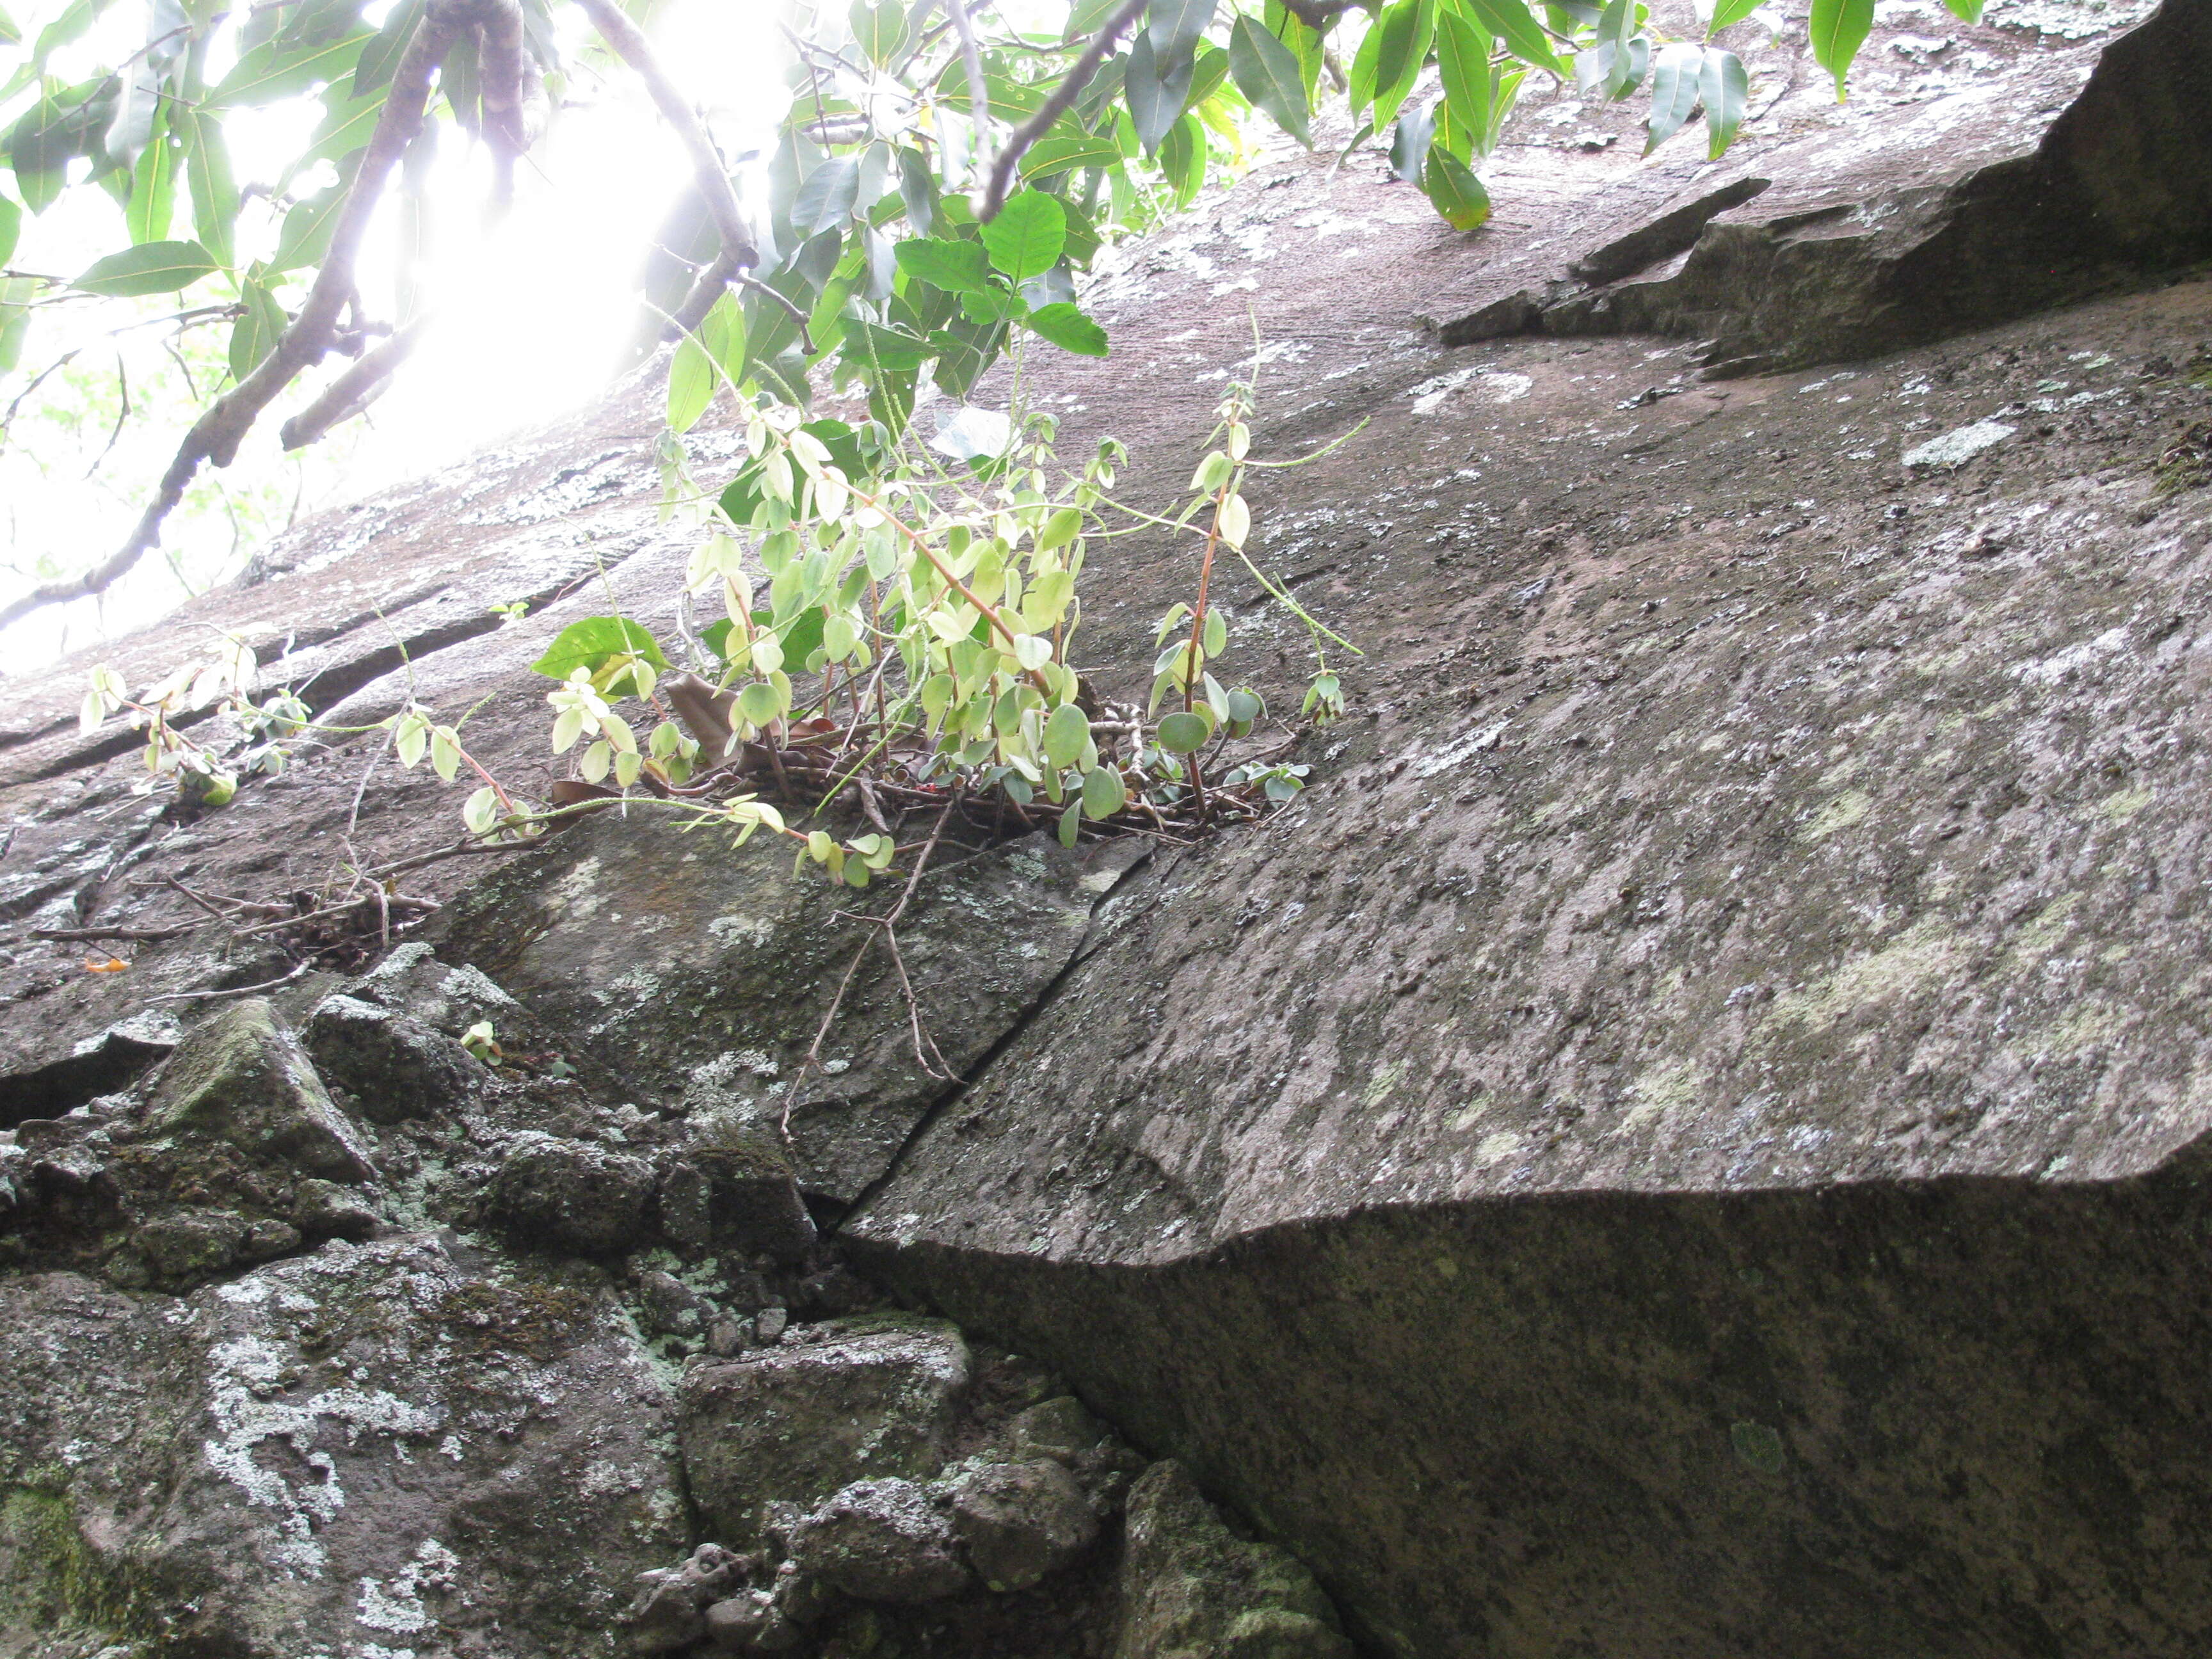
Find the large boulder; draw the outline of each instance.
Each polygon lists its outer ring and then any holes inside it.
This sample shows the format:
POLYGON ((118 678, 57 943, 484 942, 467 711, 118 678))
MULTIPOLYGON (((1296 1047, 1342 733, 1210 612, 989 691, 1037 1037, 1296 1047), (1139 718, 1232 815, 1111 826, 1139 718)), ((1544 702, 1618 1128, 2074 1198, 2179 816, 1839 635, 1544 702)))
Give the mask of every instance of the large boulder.
POLYGON ((232 1005, 197 1028, 168 1060, 143 1118, 149 1136, 204 1136, 224 1140, 252 1159, 289 1165, 313 1176, 347 1182, 364 1181, 374 1174, 371 1157, 358 1133, 331 1100, 316 1072, 266 1000, 254 997, 232 1005))
POLYGON ((202 1652, 278 1659, 313 1653, 497 1650, 536 1659, 626 1653, 618 1619, 636 1575, 682 1550, 687 1536, 680 1475, 666 1449, 672 1401, 605 1287, 575 1273, 491 1267, 450 1242, 421 1236, 325 1249, 249 1273, 184 1301, 136 1301, 66 1273, 0 1282, 10 1341, 0 1346, 0 1648, 10 1653, 202 1652))
POLYGON ((853 1481, 881 1476, 924 1481, 939 1473, 970 1379, 970 1356, 959 1331, 943 1321, 886 1314, 835 1321, 788 1334, 784 1343, 687 1370, 681 1391, 680 1438, 694 1499, 714 1538, 734 1547, 749 1547, 763 1535, 767 1506, 784 1503, 807 1511, 853 1481))

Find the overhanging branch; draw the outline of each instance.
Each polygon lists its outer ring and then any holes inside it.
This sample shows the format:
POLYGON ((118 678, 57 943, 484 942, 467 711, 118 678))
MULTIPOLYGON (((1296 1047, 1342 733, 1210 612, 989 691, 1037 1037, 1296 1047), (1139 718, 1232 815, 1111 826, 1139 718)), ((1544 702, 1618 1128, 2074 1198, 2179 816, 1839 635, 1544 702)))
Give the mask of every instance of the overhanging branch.
POLYGON ((322 360, 332 345, 341 318, 356 288, 355 268, 363 237, 393 167, 422 127, 434 74, 459 32, 511 17, 519 31, 519 0, 431 0, 394 73, 389 94, 337 216, 328 249, 301 311, 259 365, 206 410, 191 428, 130 537, 118 551, 88 572, 37 587, 0 609, 1 629, 43 607, 100 593, 130 571, 159 541, 162 526, 204 461, 226 468, 260 415, 305 370, 322 360))
POLYGON ((1047 100, 1030 118, 1009 137, 994 162, 985 198, 977 216, 986 222, 994 217, 1005 204, 1016 167, 1022 157, 1075 102, 1126 29, 1140 15, 1151 0, 1129 0, 1109 19, 1047 100))

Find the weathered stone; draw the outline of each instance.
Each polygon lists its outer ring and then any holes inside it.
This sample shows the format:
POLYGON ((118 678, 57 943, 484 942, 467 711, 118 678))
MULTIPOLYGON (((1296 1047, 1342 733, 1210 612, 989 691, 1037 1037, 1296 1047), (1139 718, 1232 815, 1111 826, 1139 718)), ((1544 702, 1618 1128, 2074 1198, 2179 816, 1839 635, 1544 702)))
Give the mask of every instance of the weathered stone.
POLYGON ((736 1652, 786 1652, 800 1645, 805 1639, 805 1631, 774 1604, 767 1592, 757 1592, 718 1602, 708 1609, 704 1621, 706 1637, 718 1650, 736 1652))
POLYGON ((1100 1445, 1109 1431, 1072 1395, 1060 1395, 1041 1402, 1019 1413, 1008 1425, 1006 1439, 1016 1459, 1047 1456, 1062 1464, 1073 1464, 1100 1445))
POLYGON ((717 1144, 694 1145, 661 1175, 658 1193, 660 1227, 672 1239, 692 1248, 765 1255, 783 1261, 801 1259, 816 1241, 816 1230, 799 1190, 791 1161, 766 1133, 733 1132, 717 1144))
POLYGON ((588 1255, 611 1255, 635 1247, 647 1236, 647 1208, 653 1189, 653 1170, 644 1159, 535 1132, 516 1136, 495 1176, 488 1202, 494 1218, 525 1242, 538 1247, 588 1255))
POLYGON ((951 1521, 924 1487, 905 1479, 886 1478, 859 1481, 838 1492, 799 1525, 792 1538, 793 1558, 802 1573, 813 1576, 843 1593, 867 1600, 901 1603, 927 1602, 957 1594, 970 1581, 968 1570, 958 1559, 951 1521))
POLYGON ((653 1569, 639 1575, 637 1593, 623 1619, 636 1651, 649 1654, 673 1651, 690 1645, 708 1634, 707 1607, 740 1584, 745 1560, 712 1543, 706 1543, 678 1567, 653 1569))
MULTIPOLYGON (((813 1038, 851 951, 847 940, 815 925, 817 891, 791 879, 788 858, 762 843, 701 860, 696 840, 653 821, 589 818, 463 899, 442 921, 441 949, 481 964, 541 1013, 587 1035, 591 1051, 642 1100, 685 1110, 708 1144, 779 1143, 787 1118, 802 1188, 849 1203, 880 1176, 945 1086, 916 1057, 905 1000, 889 959, 872 955, 854 982, 823 1065, 794 1103, 782 1093, 813 1038), (614 912, 633 924, 611 929, 598 918, 614 912)), ((901 927, 903 955, 924 1006, 956 1002, 961 1012, 933 1032, 944 1065, 958 1073, 1014 1025, 1076 951, 1100 890, 1099 873, 1129 861, 1127 847, 1073 854, 1042 836, 975 860, 962 874, 919 893, 901 927)), ((761 1212, 759 1225, 795 1228, 799 1218, 785 1206, 761 1212)), ((686 1196, 678 1226, 695 1226, 686 1196)))
POLYGON ((335 995, 319 1004, 304 1030, 303 1044, 325 1084, 348 1092, 363 1118, 386 1124, 438 1117, 465 1099, 473 1084, 488 1075, 488 1069, 456 1041, 413 1018, 351 996, 335 995))
POLYGON ((195 1029, 168 1060, 148 1110, 145 1127, 149 1134, 211 1134, 222 1137, 252 1158, 283 1162, 317 1176, 348 1182, 367 1181, 374 1172, 370 1158, 357 1133, 337 1109, 291 1035, 280 1025, 267 1000, 242 1000, 195 1029))
POLYGON ((742 1548, 762 1536, 764 1507, 778 1500, 810 1508, 854 1480, 878 1475, 926 1480, 938 1473, 970 1370, 967 1346, 956 1328, 943 1322, 902 1316, 869 1316, 811 1328, 808 1343, 760 1349, 727 1363, 699 1365, 686 1373, 682 1388, 681 1442, 694 1499, 714 1534, 742 1548))
POLYGON ((1042 1460, 985 1464, 962 1475, 953 1488, 953 1528, 969 1562, 987 1587, 997 1592, 1025 1589, 1073 1562, 1096 1540, 1098 1523, 1081 1488, 1060 1462, 1042 1460))
POLYGON ((586 1282, 522 1265, 482 1273, 435 1238, 413 1237, 326 1250, 255 1270, 188 1298, 131 1298, 62 1273, 0 1279, 0 1650, 12 1654, 204 1653, 258 1659, 370 1651, 497 1650, 523 1659, 617 1659, 628 1647, 619 1618, 635 1575, 687 1547, 678 1469, 663 1449, 671 1401, 616 1304, 586 1282))
POLYGON ((706 1297, 668 1273, 655 1269, 641 1274, 638 1285, 645 1328, 652 1334, 696 1340, 704 1336, 715 1319, 714 1309, 706 1297))
POLYGON ((1177 1463, 1165 1460, 1147 1471, 1129 1493, 1120 1588, 1121 1613, 1113 1652, 1121 1659, 1352 1659, 1353 1650, 1338 1629, 1334 1609, 1306 1570, 1279 1547, 1242 1540, 1230 1532, 1177 1463))
POLYGON ((384 1223, 381 1215, 359 1193, 330 1182, 313 1178, 298 1182, 291 1218, 301 1235, 319 1240, 334 1237, 362 1242, 372 1237, 384 1223))
POLYGON ((229 1211, 187 1211, 162 1215, 139 1229, 133 1241, 158 1276, 171 1281, 194 1280, 221 1271, 245 1253, 249 1228, 245 1218, 229 1211))

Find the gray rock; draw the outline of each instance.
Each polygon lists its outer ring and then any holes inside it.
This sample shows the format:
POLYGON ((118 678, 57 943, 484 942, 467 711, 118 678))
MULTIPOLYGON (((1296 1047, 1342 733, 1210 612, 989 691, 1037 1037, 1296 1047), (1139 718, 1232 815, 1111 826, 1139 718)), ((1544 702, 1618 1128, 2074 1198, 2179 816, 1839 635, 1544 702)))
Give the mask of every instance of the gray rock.
POLYGON ((642 1243, 648 1234, 647 1212, 653 1188, 653 1170, 644 1159, 574 1140, 529 1131, 514 1138, 494 1179, 489 1196, 489 1212, 499 1224, 534 1247, 595 1255, 614 1255, 642 1243))
POLYGON ((714 1307, 703 1296, 672 1275, 659 1270, 650 1270, 640 1275, 638 1286, 645 1327, 651 1334, 696 1340, 704 1337, 716 1320, 714 1307))
POLYGON ((773 1344, 782 1337, 788 1326, 788 1310, 780 1306, 770 1306, 761 1310, 755 1317, 754 1327, 756 1340, 763 1345, 773 1344))
POLYGON ((900 1603, 927 1602, 957 1594, 971 1582, 969 1571, 958 1558, 951 1521, 921 1486, 903 1479, 884 1478, 856 1482, 836 1493, 798 1526, 792 1539, 793 1559, 800 1571, 846 1594, 866 1600, 900 1603))
POLYGON ((470 1651, 489 1639, 513 1659, 618 1659, 629 1646, 619 1619, 636 1574, 688 1548, 680 1472, 665 1448, 671 1404, 655 1367, 603 1288, 526 1262, 465 1265, 468 1253, 421 1236, 331 1249, 255 1269, 185 1298, 124 1297, 66 1273, 0 1279, 0 1652, 28 1656, 201 1653, 270 1659, 325 1653, 470 1651))
POLYGON ((741 1583, 744 1570, 750 1563, 714 1544, 705 1543, 678 1567, 653 1569, 639 1575, 637 1593, 623 1619, 636 1652, 649 1654, 673 1651, 690 1645, 708 1634, 707 1608, 709 1603, 726 1596, 741 1583))
POLYGON ((378 1210, 359 1193, 331 1182, 313 1178, 298 1182, 291 1218, 300 1235, 317 1240, 336 1237, 361 1243, 373 1237, 385 1223, 378 1210))
POLYGON ((734 1652, 788 1652, 805 1641, 805 1631, 774 1604, 767 1592, 757 1592, 718 1602, 708 1608, 704 1620, 705 1635, 717 1650, 734 1652))
MULTIPOLYGON (((586 818, 455 902, 444 918, 443 951, 478 963, 544 1017, 590 1034, 589 1052, 625 1081, 637 1099, 680 1109, 717 1137, 732 1131, 779 1139, 787 1107, 781 1091, 808 1048, 850 951, 817 924, 816 896, 790 879, 789 860, 762 843, 702 860, 696 840, 649 819, 586 818), (606 914, 620 913, 633 925, 610 929, 606 914)), ((1012 1027, 1075 952, 1097 896, 1082 884, 1096 854, 1072 854, 1043 836, 979 857, 958 876, 921 890, 901 926, 903 954, 925 1008, 940 999, 960 1012, 933 1033, 945 1064, 960 1072, 1012 1027)), ((787 1115, 802 1188, 848 1204, 882 1175, 942 1091, 942 1082, 916 1061, 904 999, 889 960, 871 958, 853 982, 827 1059, 787 1115)))
POLYGON ((284 1163, 316 1176, 347 1182, 368 1181, 374 1172, 369 1155, 357 1132, 332 1103, 297 1042, 279 1023, 269 1001, 255 997, 233 1005, 193 1030, 167 1061, 147 1112, 144 1127, 148 1135, 212 1135, 222 1138, 251 1158, 284 1163))
POLYGON ((1334 1609, 1309 1572, 1278 1546, 1241 1540, 1226 1528, 1178 1464, 1170 1460, 1155 1464, 1133 1487, 1127 1501, 1125 1553, 1120 1577, 1121 1616, 1114 1648, 1115 1659, 1351 1659, 1354 1650, 1340 1632, 1334 1609))
POLYGON ((658 1191, 660 1228, 673 1240, 692 1248, 765 1255, 782 1261, 802 1259, 816 1241, 816 1230, 803 1201, 790 1160, 768 1133, 726 1133, 718 1144, 693 1146, 662 1175, 658 1191))
POLYGON ((327 998, 315 1009, 303 1032, 304 1047, 326 1085, 348 1092, 363 1117, 383 1125, 441 1116, 466 1099, 473 1085, 489 1077, 489 1070, 457 1041, 413 1018, 343 994, 327 998))
POLYGON ((1050 1459, 985 1464, 962 1475, 953 1488, 953 1528, 970 1564, 988 1589, 998 1592, 1025 1589, 1071 1564, 1096 1540, 1098 1522, 1085 1494, 1066 1467, 1050 1459))
POLYGON ((969 1355, 957 1329, 941 1321, 907 1316, 872 1316, 810 1328, 814 1341, 759 1349, 726 1363, 696 1365, 682 1380, 681 1443, 693 1496, 710 1532, 738 1547, 749 1547, 763 1535, 765 1507, 776 1501, 811 1508, 854 1480, 878 1475, 927 1480, 944 1465, 946 1441, 969 1381, 969 1355))
POLYGON ((1072 1465, 1100 1445, 1109 1434, 1105 1425, 1090 1413, 1073 1395, 1061 1395, 1042 1401, 1018 1413, 1007 1426, 1006 1441, 1016 1461, 1038 1456, 1048 1457, 1064 1465, 1072 1465))
POLYGON ((250 1228, 244 1218, 230 1211, 181 1211, 158 1217, 137 1231, 134 1242, 156 1274, 168 1282, 195 1280, 219 1272, 246 1254, 250 1228))

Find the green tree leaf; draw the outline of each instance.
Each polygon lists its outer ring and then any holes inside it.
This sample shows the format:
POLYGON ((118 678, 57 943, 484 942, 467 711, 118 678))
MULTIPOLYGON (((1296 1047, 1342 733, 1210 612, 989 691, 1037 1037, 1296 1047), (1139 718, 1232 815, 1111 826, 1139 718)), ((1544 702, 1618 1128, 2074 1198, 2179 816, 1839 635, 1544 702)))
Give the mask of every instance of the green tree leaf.
POLYGON ((1066 217, 1059 200, 1040 191, 1027 188, 1013 197, 995 218, 981 228, 982 242, 992 265, 1018 282, 1044 274, 1060 260, 1066 239, 1066 217))
POLYGON ((207 106, 222 108, 263 107, 355 73, 359 58, 376 32, 362 28, 333 40, 289 46, 280 37, 248 50, 206 98, 207 106))
POLYGON ((1168 715, 1159 721, 1157 735, 1160 746, 1170 752, 1180 755, 1190 754, 1203 747, 1212 736, 1212 727, 1205 716, 1191 712, 1178 712, 1168 715))
POLYGON ((1289 47, 1247 15, 1239 15, 1233 27, 1229 52, 1229 64, 1238 88, 1249 102, 1264 112, 1306 148, 1311 149, 1307 89, 1300 64, 1289 47))
POLYGON ((1844 100, 1847 70, 1869 32, 1873 19, 1875 0, 1813 0, 1808 27, 1815 60, 1835 78, 1838 102, 1844 100))
POLYGON ((1644 154, 1647 156, 1678 131, 1698 104, 1701 76, 1705 53, 1702 47, 1679 42, 1661 47, 1651 65, 1651 103, 1644 154))
POLYGON ((1705 19, 1706 33, 1708 38, 1749 16, 1765 0, 1718 0, 1711 8, 1711 15, 1705 19))
POLYGON ((21 211, 15 203, 3 197, 0 197, 0 264, 4 264, 13 253, 19 239, 21 211))
POLYGON ((179 122, 185 145, 184 170, 193 212, 193 227, 197 239, 226 269, 235 262, 234 224, 241 205, 220 118, 212 112, 178 107, 171 118, 179 122))
POLYGON ((1380 36, 1376 62, 1373 120, 1378 131, 1393 121, 1401 103, 1411 92, 1425 63, 1433 32, 1437 0, 1395 0, 1375 26, 1380 36))
POLYGON ((1435 40, 1437 58, 1448 108, 1455 124, 1468 135, 1474 148, 1484 149, 1491 118, 1492 36, 1482 26, 1456 9, 1446 9, 1438 17, 1435 40))
POLYGON ((143 244, 107 256, 97 261, 70 285, 77 290, 107 296, 131 296, 180 291, 221 268, 210 254, 198 242, 167 240, 143 244))
POLYGON ((658 671, 665 672, 671 667, 648 629, 627 617, 609 616, 582 619, 566 627, 532 667, 533 672, 562 681, 579 665, 595 672, 612 657, 626 653, 639 656, 658 671))
POLYGON ((1021 159, 1018 168, 1024 180, 1033 181, 1083 167, 1117 166, 1122 160, 1118 148, 1109 137, 1082 132, 1057 132, 1037 142, 1021 159))
POLYGON ((854 0, 848 12, 848 21, 856 44, 871 62, 879 68, 888 65, 906 45, 908 33, 904 9, 897 0, 879 0, 873 5, 867 0, 854 0))
POLYGON ((1024 320, 1035 332, 1071 353, 1103 358, 1110 354, 1106 330, 1070 302, 1054 302, 1035 309, 1024 320))
POLYGON ((1099 765, 1085 775, 1081 798, 1083 816, 1094 819, 1104 819, 1121 811, 1127 805, 1127 788, 1118 769, 1110 765, 1099 765))
POLYGON ((1569 70, 1559 58, 1528 6, 1521 0, 1447 0, 1461 8, 1516 57, 1563 80, 1569 78, 1569 70))
POLYGON ((1164 64, 1156 57, 1149 32, 1138 34, 1125 61, 1124 98, 1140 146, 1148 155, 1156 149, 1185 110, 1194 61, 1187 54, 1177 64, 1164 64))
POLYGON ((1744 64, 1735 52, 1707 47, 1699 72, 1699 97, 1704 107, 1709 141, 1709 159, 1717 159, 1728 148, 1741 125, 1747 96, 1747 76, 1744 64))
POLYGON ((1046 760, 1057 769, 1074 766, 1090 737, 1089 719, 1079 707, 1072 702, 1060 705, 1046 720, 1042 735, 1042 746, 1046 760))
POLYGON ((859 165, 856 157, 842 157, 822 162, 801 184, 789 211, 792 228, 804 238, 842 227, 852 220, 856 205, 859 179, 859 165))
POLYGON ((289 323, 286 313, 264 283, 250 276, 240 286, 240 314, 234 324, 228 344, 228 365, 234 380, 244 380, 274 347, 289 323))
POLYGON ((1489 195, 1479 178, 1463 163, 1442 149, 1431 149, 1421 185, 1440 215, 1456 229, 1470 232, 1485 223, 1492 213, 1489 195))
POLYGON ((990 290, 990 260, 981 243, 922 237, 902 241, 896 246, 895 255, 898 267, 917 279, 951 293, 984 293, 990 290))

